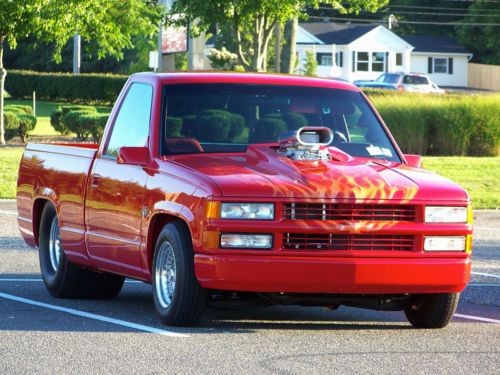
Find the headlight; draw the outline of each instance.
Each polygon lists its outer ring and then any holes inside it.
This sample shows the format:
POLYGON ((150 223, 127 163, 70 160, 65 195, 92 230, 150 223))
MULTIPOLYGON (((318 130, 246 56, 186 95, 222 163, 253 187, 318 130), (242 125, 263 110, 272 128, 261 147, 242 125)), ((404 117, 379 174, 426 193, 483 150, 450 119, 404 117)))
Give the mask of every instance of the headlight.
POLYGON ((239 219, 262 220, 274 220, 274 204, 264 203, 221 203, 221 219, 239 219))
POLYGON ((425 237, 424 244, 424 251, 465 251, 466 247, 466 236, 429 236, 425 237))
POLYGON ((270 249, 272 246, 273 239, 272 235, 268 234, 244 234, 226 233, 222 233, 220 243, 221 248, 239 248, 262 249, 270 249))
POLYGON ((425 206, 425 223, 467 223, 467 214, 468 210, 467 207, 456 207, 434 206, 425 206))

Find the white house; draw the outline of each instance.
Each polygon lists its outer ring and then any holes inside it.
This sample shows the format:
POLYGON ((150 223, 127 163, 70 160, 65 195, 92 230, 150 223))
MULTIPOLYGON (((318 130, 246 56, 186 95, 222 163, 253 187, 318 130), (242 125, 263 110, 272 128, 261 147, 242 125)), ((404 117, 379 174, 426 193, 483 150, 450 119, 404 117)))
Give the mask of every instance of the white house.
POLYGON ((403 39, 381 25, 342 24, 326 22, 317 23, 300 23, 297 38, 297 51, 299 60, 298 71, 303 71, 306 58, 306 51, 312 52, 315 56, 318 64, 317 71, 318 76, 344 79, 349 81, 374 79, 384 72, 411 72, 428 74, 433 81, 439 85, 446 86, 467 86, 467 62, 472 57, 471 53, 457 43, 454 39, 447 37, 419 36, 408 36, 403 39))
POLYGON ((403 37, 407 42, 414 46, 411 56, 411 71, 428 74, 432 81, 442 86, 452 86, 465 87, 468 83, 468 62, 472 57, 472 53, 462 46, 458 44, 456 40, 447 36, 432 36, 412 35, 403 37))

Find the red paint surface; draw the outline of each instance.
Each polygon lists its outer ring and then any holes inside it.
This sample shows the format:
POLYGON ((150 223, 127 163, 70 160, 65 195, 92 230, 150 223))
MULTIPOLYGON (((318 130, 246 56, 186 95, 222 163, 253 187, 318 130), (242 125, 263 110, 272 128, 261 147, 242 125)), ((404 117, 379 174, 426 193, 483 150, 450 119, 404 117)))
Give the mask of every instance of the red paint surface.
POLYGON ((112 112, 100 146, 66 144, 28 145, 21 161, 17 192, 18 220, 22 235, 28 244, 36 247, 40 213, 45 202, 51 202, 59 214, 63 246, 70 261, 89 267, 150 281, 152 252, 155 244, 154 231, 170 220, 183 220, 189 228, 195 252, 195 271, 201 285, 207 288, 229 290, 316 293, 420 293, 461 291, 465 286, 470 276, 470 255, 463 253, 423 253, 422 248, 424 235, 472 235, 472 224, 424 224, 422 218, 425 204, 468 206, 470 198, 463 189, 446 179, 408 164, 418 165, 418 159, 412 156, 407 164, 380 162, 362 158, 335 158, 331 161, 298 162, 279 156, 269 145, 249 146, 247 153, 182 155, 159 157, 158 144, 162 86, 179 83, 239 83, 316 86, 358 91, 355 87, 346 83, 312 78, 255 74, 207 73, 177 73, 173 74, 137 74, 129 79, 112 112), (146 166, 120 164, 102 155, 113 123, 127 88, 133 82, 146 82, 154 87, 154 99, 151 117, 148 162, 146 166), (292 220, 283 218, 283 205, 288 202, 340 203, 345 204, 411 204, 416 206, 416 222, 292 220), (414 236, 413 251, 378 250, 368 251, 314 250, 286 250, 283 245, 283 233, 323 234, 410 235, 414 236), (271 222, 205 219, 206 206, 209 200, 275 202, 276 219, 271 222), (204 239, 214 232, 270 233, 275 237, 272 251, 224 250, 204 239))

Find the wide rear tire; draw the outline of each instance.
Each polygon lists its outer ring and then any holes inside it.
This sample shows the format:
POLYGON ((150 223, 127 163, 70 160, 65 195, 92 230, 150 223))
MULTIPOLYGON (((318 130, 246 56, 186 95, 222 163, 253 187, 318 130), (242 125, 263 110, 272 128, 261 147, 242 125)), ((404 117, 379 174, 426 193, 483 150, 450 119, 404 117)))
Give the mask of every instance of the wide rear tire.
POLYGON ((108 274, 98 273, 83 269, 67 260, 63 250, 60 237, 58 217, 55 209, 52 204, 47 203, 43 210, 40 224, 39 249, 39 258, 42 277, 47 289, 52 296, 59 298, 93 298, 106 299, 115 297, 120 291, 124 282, 124 277, 108 274))
POLYGON ((404 311, 409 322, 414 326, 420 328, 443 328, 450 322, 456 310, 458 304, 460 293, 444 293, 442 294, 426 294, 416 295, 412 297, 410 305, 407 306, 404 311))
POLYGON ((194 272, 194 256, 191 237, 186 227, 181 222, 171 222, 164 226, 157 239, 154 253, 152 273, 153 297, 156 310, 164 324, 175 326, 192 326, 197 324, 203 316, 207 302, 207 292, 199 285, 194 272))

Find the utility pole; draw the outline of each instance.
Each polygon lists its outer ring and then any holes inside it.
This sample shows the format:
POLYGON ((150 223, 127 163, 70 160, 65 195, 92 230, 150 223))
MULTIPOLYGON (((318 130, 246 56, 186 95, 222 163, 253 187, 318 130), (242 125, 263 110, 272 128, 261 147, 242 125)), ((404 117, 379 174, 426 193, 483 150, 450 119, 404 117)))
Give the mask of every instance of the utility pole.
POLYGON ((81 52, 81 38, 80 36, 77 32, 74 36, 73 57, 73 75, 77 76, 80 72, 81 52))
POLYGON ((393 25, 393 23, 395 20, 395 16, 392 14, 390 14, 388 18, 388 29, 391 30, 393 25))
MULTIPOLYGON (((157 71, 160 72, 170 70, 175 70, 175 61, 174 54, 168 54, 163 57, 162 48, 162 41, 164 24, 163 26, 163 20, 159 22, 158 37, 158 64, 157 71)), ((174 0, 158 0, 158 4, 164 6, 169 12, 171 8, 174 0)))

